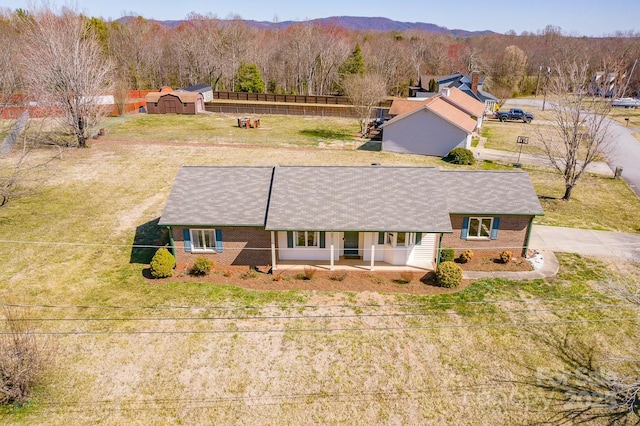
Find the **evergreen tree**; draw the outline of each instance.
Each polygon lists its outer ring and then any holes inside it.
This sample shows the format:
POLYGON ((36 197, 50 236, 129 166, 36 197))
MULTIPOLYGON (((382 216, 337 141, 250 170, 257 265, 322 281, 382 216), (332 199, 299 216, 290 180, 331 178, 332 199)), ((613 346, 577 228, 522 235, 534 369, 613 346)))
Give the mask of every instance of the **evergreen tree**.
POLYGON ((237 92, 260 93, 264 93, 265 85, 256 64, 241 64, 235 76, 235 87, 237 92))
POLYGON ((357 43, 352 53, 339 68, 339 72, 342 78, 347 75, 352 74, 350 75, 357 74, 361 76, 364 75, 365 69, 365 65, 363 56, 361 48, 359 43, 357 43))
POLYGON ((429 80, 428 87, 428 91, 431 92, 437 92, 438 90, 438 85, 435 79, 434 80, 433 78, 429 80))

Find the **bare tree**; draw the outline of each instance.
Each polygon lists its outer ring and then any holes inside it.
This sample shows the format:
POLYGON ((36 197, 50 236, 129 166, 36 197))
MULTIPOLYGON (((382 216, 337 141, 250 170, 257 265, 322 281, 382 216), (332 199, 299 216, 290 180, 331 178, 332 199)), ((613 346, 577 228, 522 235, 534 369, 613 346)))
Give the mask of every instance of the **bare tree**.
POLYGON ((78 147, 84 147, 90 131, 108 111, 100 101, 100 97, 110 93, 111 75, 112 67, 110 61, 104 57, 103 50, 91 28, 83 17, 68 9, 63 9, 61 14, 57 15, 47 8, 33 12, 33 19, 24 21, 24 43, 22 62, 27 84, 32 93, 37 93, 40 101, 59 110, 58 121, 62 128, 75 137, 78 147))
POLYGON ((583 61, 572 60, 564 62, 556 62, 552 68, 551 75, 548 82, 548 93, 553 102, 551 110, 553 125, 549 132, 538 129, 538 137, 552 166, 561 173, 564 180, 565 192, 562 199, 569 202, 573 189, 582 176, 587 166, 604 154, 610 141, 608 136, 609 116, 611 105, 604 98, 604 91, 592 85, 592 73, 587 63, 583 61))
POLYGON ((363 137, 367 136, 368 132, 368 125, 371 120, 373 110, 381 101, 385 100, 387 92, 385 78, 377 74, 366 74, 362 75, 352 74, 344 77, 342 85, 346 96, 350 99, 354 107, 360 126, 360 131, 363 137))

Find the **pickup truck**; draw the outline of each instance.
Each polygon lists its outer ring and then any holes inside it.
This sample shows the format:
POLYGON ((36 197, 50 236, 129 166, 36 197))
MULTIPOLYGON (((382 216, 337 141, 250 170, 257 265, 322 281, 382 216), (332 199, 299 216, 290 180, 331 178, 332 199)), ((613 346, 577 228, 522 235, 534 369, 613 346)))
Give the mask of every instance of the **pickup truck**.
POLYGON ((507 111, 497 111, 494 116, 502 122, 516 120, 522 121, 526 123, 530 123, 534 119, 534 115, 530 113, 526 112, 521 109, 513 108, 507 111))

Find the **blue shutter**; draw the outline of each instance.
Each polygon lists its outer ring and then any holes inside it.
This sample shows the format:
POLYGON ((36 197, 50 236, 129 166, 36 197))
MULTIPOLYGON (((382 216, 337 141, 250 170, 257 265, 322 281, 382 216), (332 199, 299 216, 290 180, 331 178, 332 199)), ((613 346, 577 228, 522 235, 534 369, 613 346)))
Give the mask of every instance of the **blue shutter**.
POLYGON ((491 232, 490 239, 494 240, 497 239, 498 230, 499 228, 500 219, 499 217, 495 217, 493 220, 493 224, 491 232))
POLYGON ((422 236, 422 232, 417 232, 416 235, 415 245, 421 245, 422 236))
POLYGON ((320 243, 320 248, 326 248, 326 234, 323 230, 321 233, 320 231, 320 240, 319 245, 320 243))
POLYGON ((223 248, 222 233, 220 229, 215 229, 216 249, 215 247, 216 252, 220 252, 219 253, 223 252, 223 248))
POLYGON ((287 247, 289 248, 293 248, 293 232, 291 231, 287 231, 287 247))
POLYGON ((384 236, 384 232, 378 232, 378 245, 384 245, 385 243, 384 236))
POLYGON ((183 228, 183 233, 184 247, 186 252, 190 252, 192 251, 191 247, 190 234, 190 230, 185 228, 184 230, 183 228))
POLYGON ((465 239, 468 237, 469 221, 469 217, 464 217, 462 227, 460 239, 465 239))

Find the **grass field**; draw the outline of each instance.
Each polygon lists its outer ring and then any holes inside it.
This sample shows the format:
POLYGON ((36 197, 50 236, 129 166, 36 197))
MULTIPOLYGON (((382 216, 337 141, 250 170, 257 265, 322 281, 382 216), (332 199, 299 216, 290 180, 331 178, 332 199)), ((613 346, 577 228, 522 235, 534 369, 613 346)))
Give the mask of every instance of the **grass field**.
MULTIPOLYGON (((539 371, 569 371, 559 343, 566 334, 609 358, 636 355, 638 343, 637 322, 615 320, 621 318, 637 319, 637 312, 607 298, 600 283, 611 277, 640 275, 638 265, 613 263, 571 255, 560 256, 561 272, 557 278, 527 282, 481 279, 458 293, 438 296, 392 295, 373 291, 360 293, 282 292, 246 290, 239 287, 191 283, 157 284, 141 276, 150 252, 131 250, 133 241, 153 242, 160 236, 155 226, 179 166, 187 164, 318 164, 449 165, 430 157, 393 154, 352 148, 355 121, 262 117, 263 126, 281 134, 263 142, 248 140, 262 129, 234 129, 231 117, 203 116, 202 121, 168 117, 167 133, 156 129, 147 116, 107 123, 108 136, 92 142, 89 149, 68 149, 62 159, 51 164, 49 178, 34 195, 15 201, 0 209, 0 234, 6 250, 0 250, 0 288, 5 301, 24 305, 35 330, 59 333, 46 337, 57 349, 57 362, 29 405, 2 409, 0 423, 32 425, 67 424, 479 424, 543 422, 554 409, 547 407, 551 395, 530 386, 539 371)), ((638 232, 638 201, 620 181, 588 176, 569 204, 552 199, 562 194, 561 179, 545 170, 528 170, 547 213, 540 223, 638 232)), ((487 162, 476 168, 504 168, 487 162)))

